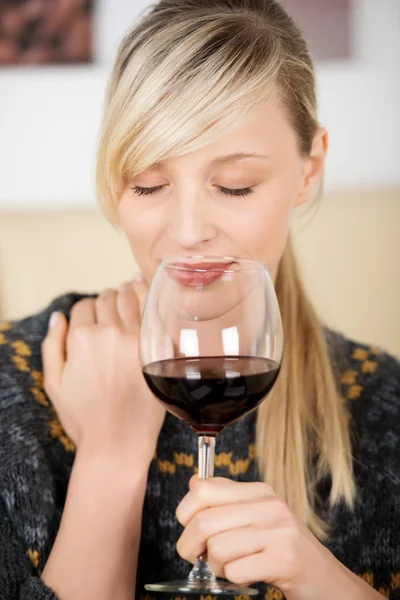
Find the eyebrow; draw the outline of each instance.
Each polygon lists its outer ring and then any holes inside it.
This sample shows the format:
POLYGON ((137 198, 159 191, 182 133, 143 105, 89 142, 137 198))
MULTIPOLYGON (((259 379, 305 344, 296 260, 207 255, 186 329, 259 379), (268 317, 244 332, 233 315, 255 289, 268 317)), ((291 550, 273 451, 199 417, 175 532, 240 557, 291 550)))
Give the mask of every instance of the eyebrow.
POLYGON ((211 164, 220 164, 233 161, 242 160, 250 158, 255 158, 264 160, 270 158, 268 155, 257 154, 253 153, 234 153, 214 158, 211 162, 211 164))
MULTIPOLYGON (((231 154, 220 156, 213 159, 210 164, 213 165, 218 164, 222 164, 230 162, 242 160, 252 158, 262 159, 263 160, 271 158, 269 155, 258 154, 254 153, 231 153, 231 154)), ((150 166, 150 169, 154 169, 162 167, 163 161, 159 161, 161 162, 157 162, 150 166)))

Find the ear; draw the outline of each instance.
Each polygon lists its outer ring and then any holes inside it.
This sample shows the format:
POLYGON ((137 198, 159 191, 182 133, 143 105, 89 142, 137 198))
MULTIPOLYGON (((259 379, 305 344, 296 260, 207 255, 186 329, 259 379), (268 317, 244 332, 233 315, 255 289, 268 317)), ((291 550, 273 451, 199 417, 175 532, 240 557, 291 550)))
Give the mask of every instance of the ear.
POLYGON ((322 178, 327 150, 328 148, 328 134, 325 128, 320 127, 315 134, 313 140, 311 150, 309 156, 304 159, 303 170, 300 190, 295 202, 295 207, 306 203, 313 199, 317 190, 319 184, 322 178))

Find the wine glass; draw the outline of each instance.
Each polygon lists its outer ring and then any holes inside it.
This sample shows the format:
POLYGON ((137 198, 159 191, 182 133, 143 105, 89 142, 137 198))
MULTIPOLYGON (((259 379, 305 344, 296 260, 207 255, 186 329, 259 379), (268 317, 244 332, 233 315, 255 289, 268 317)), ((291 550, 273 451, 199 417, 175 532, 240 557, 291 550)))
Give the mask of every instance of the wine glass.
MULTIPOLYGON (((165 260, 160 264, 151 285, 143 315, 140 333, 140 356, 143 374, 150 389, 169 412, 189 425, 198 437, 199 459, 199 478, 213 477, 215 438, 225 427, 253 410, 264 400, 276 381, 280 367, 283 349, 283 334, 280 313, 273 283, 265 265, 256 261, 229 257, 190 257, 165 260)), ((198 558, 187 580, 145 585, 149 591, 209 594, 256 595, 257 589, 239 587, 225 580, 217 579, 212 572, 205 554, 198 558)))

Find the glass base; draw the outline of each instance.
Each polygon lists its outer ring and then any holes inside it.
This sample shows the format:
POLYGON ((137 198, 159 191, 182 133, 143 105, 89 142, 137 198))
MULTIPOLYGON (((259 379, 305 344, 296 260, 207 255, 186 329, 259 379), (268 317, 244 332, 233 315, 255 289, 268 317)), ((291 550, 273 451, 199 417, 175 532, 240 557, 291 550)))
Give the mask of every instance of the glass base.
POLYGON ((224 580, 216 579, 212 582, 191 581, 189 579, 185 580, 175 581, 161 583, 149 584, 145 585, 145 589, 148 591, 159 592, 178 592, 186 594, 205 594, 220 595, 224 594, 229 595, 247 595, 252 596, 258 594, 258 590, 253 588, 241 587, 224 580))

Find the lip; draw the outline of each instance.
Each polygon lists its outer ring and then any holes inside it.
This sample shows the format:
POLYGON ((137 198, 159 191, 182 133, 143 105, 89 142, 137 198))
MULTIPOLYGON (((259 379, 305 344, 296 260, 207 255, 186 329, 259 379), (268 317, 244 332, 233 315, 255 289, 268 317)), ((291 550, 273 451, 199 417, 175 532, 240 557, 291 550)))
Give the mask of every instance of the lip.
POLYGON ((169 276, 183 286, 193 287, 210 285, 220 279, 225 272, 229 271, 229 267, 235 263, 235 261, 221 263, 204 261, 195 263, 188 263, 176 261, 166 268, 166 270, 169 276))

